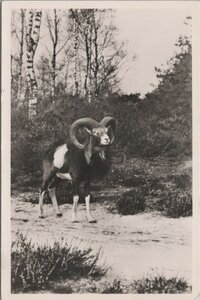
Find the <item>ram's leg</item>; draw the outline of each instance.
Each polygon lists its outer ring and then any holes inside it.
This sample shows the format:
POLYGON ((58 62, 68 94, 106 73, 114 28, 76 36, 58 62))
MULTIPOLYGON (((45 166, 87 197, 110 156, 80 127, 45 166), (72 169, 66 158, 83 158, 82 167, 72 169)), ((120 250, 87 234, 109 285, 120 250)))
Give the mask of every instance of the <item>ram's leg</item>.
POLYGON ((85 197, 86 209, 86 213, 87 219, 89 223, 95 223, 98 221, 94 219, 91 214, 90 209, 90 195, 88 195, 85 197))
POLYGON ((44 200, 45 190, 41 191, 40 190, 39 199, 39 216, 40 218, 44 218, 43 204, 44 200))
POLYGON ((92 217, 90 210, 90 184, 91 183, 87 182, 84 185, 84 191, 85 199, 86 209, 86 213, 87 219, 89 223, 94 223, 98 222, 92 217))
POLYGON ((73 200, 72 215, 72 222, 78 222, 77 212, 78 204, 79 196, 77 195, 73 195, 73 200))
POLYGON ((52 187, 48 189, 50 198, 51 198, 54 210, 55 210, 56 214, 57 217, 61 217, 62 216, 62 212, 61 214, 57 201, 56 194, 55 190, 56 192, 56 187, 52 187))
POLYGON ((56 174, 56 170, 51 170, 51 166, 49 162, 45 162, 43 165, 43 181, 39 195, 39 216, 40 218, 44 218, 44 213, 43 209, 44 199, 45 192, 47 191, 48 186, 52 184, 52 183, 55 179, 56 174))
POLYGON ((72 222, 78 222, 77 211, 78 206, 79 194, 79 187, 80 183, 79 180, 75 179, 77 180, 73 180, 73 200, 72 215, 72 222))

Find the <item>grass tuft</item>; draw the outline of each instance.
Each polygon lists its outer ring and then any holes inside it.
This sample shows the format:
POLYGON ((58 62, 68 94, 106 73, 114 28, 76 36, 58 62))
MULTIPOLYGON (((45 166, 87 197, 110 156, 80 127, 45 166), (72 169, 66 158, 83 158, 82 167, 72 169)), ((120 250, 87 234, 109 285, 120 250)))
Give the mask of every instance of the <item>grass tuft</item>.
POLYGON ((107 268, 103 265, 99 265, 100 251, 96 254, 93 254, 91 248, 84 249, 80 249, 76 246, 69 245, 66 243, 55 242, 53 246, 47 245, 42 245, 42 246, 34 244, 24 236, 21 234, 17 234, 17 240, 12 243, 11 262, 11 284, 13 293, 39 290, 46 289, 49 281, 53 280, 74 278, 87 277, 97 278, 103 276, 107 272, 107 268))
POLYGON ((183 293, 189 290, 189 286, 187 282, 184 278, 170 277, 172 278, 166 278, 163 276, 159 275, 157 276, 144 278, 137 280, 134 281, 133 285, 135 289, 138 294, 174 294, 183 293))
POLYGON ((118 280, 114 280, 112 284, 110 286, 106 286, 101 292, 103 294, 123 294, 124 292, 122 287, 121 286, 121 282, 118 280))

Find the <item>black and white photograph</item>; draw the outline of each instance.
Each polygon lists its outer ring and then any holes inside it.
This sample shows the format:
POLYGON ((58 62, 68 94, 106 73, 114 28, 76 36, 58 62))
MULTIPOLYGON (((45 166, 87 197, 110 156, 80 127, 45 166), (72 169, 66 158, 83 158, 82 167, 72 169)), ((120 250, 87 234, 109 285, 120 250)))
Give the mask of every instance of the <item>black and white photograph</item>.
POLYGON ((198 81, 199 62, 198 53, 198 1, 8 1, 4 1, 2 8, 2 192, 2 226, 1 287, 3 300, 22 299, 26 297, 63 297, 92 298, 99 296, 103 299, 128 296, 135 300, 139 296, 150 297, 167 295, 172 299, 200 299, 199 264, 199 168, 199 156, 198 129, 199 111, 198 100, 199 94, 198 81))

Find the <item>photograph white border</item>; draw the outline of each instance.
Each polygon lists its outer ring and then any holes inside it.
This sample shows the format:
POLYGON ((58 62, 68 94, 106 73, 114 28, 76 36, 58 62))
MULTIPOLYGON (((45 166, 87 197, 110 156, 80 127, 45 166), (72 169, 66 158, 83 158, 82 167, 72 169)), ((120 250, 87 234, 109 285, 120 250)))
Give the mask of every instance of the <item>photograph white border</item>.
POLYGON ((1 201, 2 238, 1 251, 1 290, 2 300, 10 300, 37 299, 69 299, 101 299, 182 299, 200 299, 200 276, 199 265, 200 241, 199 236, 200 232, 199 211, 199 184, 200 180, 199 171, 199 131, 200 107, 198 101, 200 94, 199 89, 200 75, 199 77, 200 63, 199 57, 200 51, 200 41, 199 36, 200 32, 199 9, 199 1, 55 1, 4 1, 2 4, 2 116, 2 122, 1 126, 2 134, 2 165, 1 174, 2 178, 1 201), (192 16, 192 40, 193 94, 193 100, 192 104, 193 108, 193 247, 193 288, 191 294, 171 295, 154 295, 156 294, 142 295, 137 294, 119 295, 79 294, 60 295, 52 294, 10 294, 10 266, 11 224, 10 220, 11 216, 11 208, 10 201, 11 197, 10 174, 10 165, 11 143, 10 135, 11 121, 10 88, 10 52, 11 46, 10 31, 11 9, 29 8, 50 9, 55 7, 60 9, 79 8, 90 8, 139 9, 187 9, 191 10, 192 16))

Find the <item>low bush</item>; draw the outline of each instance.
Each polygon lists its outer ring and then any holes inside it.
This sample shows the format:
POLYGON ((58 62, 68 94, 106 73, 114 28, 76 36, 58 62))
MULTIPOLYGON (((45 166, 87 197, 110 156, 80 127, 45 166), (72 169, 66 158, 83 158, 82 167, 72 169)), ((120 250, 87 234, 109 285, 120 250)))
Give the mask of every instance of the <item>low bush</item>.
POLYGON ((101 292, 103 294, 120 294, 124 293, 123 288, 121 286, 121 282, 117 280, 114 280, 112 284, 110 286, 106 286, 101 292))
POLYGON ((145 195, 141 189, 134 188, 130 190, 122 194, 122 195, 118 200, 116 204, 117 212, 123 215, 132 215, 136 214, 145 210, 145 195))
POLYGON ((192 185, 192 178, 191 174, 189 175, 190 174, 186 174, 182 173, 184 174, 174 174, 169 177, 169 181, 170 180, 175 184, 178 189, 191 189, 192 185))
POLYGON ((44 289, 48 287, 48 282, 52 280, 72 278, 87 277, 89 276, 97 278, 103 276, 107 272, 107 268, 99 263, 100 250, 97 254, 92 254, 92 250, 90 247, 86 249, 80 249, 76 246, 69 245, 61 242, 55 242, 53 246, 47 245, 35 245, 24 236, 18 233, 16 242, 13 242, 11 256, 11 285, 13 293, 24 292, 44 289))
POLYGON ((118 279, 114 279, 113 281, 109 281, 104 279, 96 281, 90 279, 90 280, 80 282, 70 281, 66 284, 65 282, 60 282, 59 286, 54 287, 54 283, 51 284, 51 292, 54 293, 60 294, 79 293, 83 294, 84 293, 112 294, 172 294, 176 294, 187 293, 191 292, 191 287, 185 279, 176 277, 167 278, 162 275, 153 276, 149 276, 133 281, 133 283, 129 282, 123 282, 118 279))
POLYGON ((161 198, 160 199, 158 204, 159 204, 160 209, 166 216, 175 218, 182 217, 191 216, 192 214, 192 195, 190 189, 189 191, 179 190, 174 190, 172 191, 168 191, 163 193, 161 198))
POLYGON ((167 279, 163 276, 157 275, 159 276, 149 277, 137 280, 134 281, 133 285, 135 289, 138 294, 174 294, 183 293, 189 290, 189 286, 187 282, 184 278, 182 278, 172 277, 167 279))
POLYGON ((109 183, 110 187, 115 187, 113 186, 121 185, 127 187, 137 187, 146 185, 147 183, 145 176, 144 170, 141 170, 141 172, 138 171, 133 168, 132 169, 128 168, 121 168, 123 167, 113 165, 109 178, 109 183))

